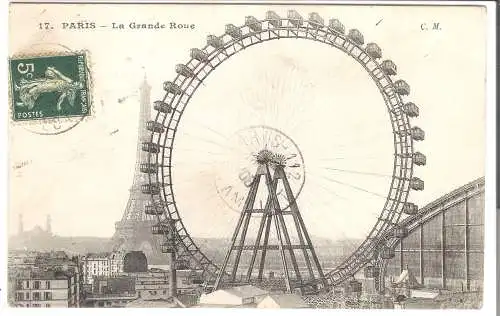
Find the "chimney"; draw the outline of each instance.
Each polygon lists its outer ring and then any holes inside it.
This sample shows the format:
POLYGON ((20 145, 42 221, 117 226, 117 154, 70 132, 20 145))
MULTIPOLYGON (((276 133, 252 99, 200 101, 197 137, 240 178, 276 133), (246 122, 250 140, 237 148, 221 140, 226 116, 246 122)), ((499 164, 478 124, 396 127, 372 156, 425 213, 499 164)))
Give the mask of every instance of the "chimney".
POLYGON ((21 214, 19 214, 18 233, 19 235, 23 234, 24 230, 23 219, 23 215, 21 214))
POLYGON ((46 224, 46 232, 50 234, 52 234, 51 227, 51 216, 49 215, 47 215, 46 224))

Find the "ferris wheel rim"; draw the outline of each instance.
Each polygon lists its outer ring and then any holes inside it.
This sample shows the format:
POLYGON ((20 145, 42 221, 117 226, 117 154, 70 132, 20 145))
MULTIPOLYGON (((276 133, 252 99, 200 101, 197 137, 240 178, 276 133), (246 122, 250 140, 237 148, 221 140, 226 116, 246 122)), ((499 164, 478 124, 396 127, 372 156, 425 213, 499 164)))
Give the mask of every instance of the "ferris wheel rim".
MULTIPOLYGON (((222 48, 214 48, 208 55, 210 61, 199 61, 193 69, 197 70, 200 65, 205 64, 198 70, 197 74, 206 68, 210 68, 202 79, 193 87, 195 75, 191 78, 185 77, 179 87, 181 87, 188 81, 187 87, 183 89, 183 96, 188 88, 193 88, 183 106, 177 119, 173 119, 175 114, 162 116, 161 124, 167 128, 166 136, 171 128, 174 132, 171 138, 165 136, 161 145, 162 133, 158 133, 156 143, 154 131, 149 140, 161 146, 161 164, 158 164, 160 154, 149 154, 147 162, 152 163, 152 156, 156 155, 156 163, 161 166, 161 181, 159 173, 156 173, 156 183, 168 183, 161 189, 163 200, 172 195, 173 203, 164 207, 165 215, 171 218, 177 218, 182 230, 186 232, 187 238, 201 255, 196 261, 204 261, 207 270, 217 271, 217 266, 204 255, 192 239, 181 219, 175 199, 172 181, 172 170, 171 165, 173 153, 173 145, 178 126, 184 110, 203 80, 214 70, 225 61, 245 48, 275 39, 288 38, 307 39, 326 44, 342 51, 357 61, 363 66, 377 86, 384 98, 384 102, 389 113, 393 134, 394 147, 393 174, 391 178, 391 185, 381 215, 385 211, 396 183, 397 183, 396 196, 392 199, 396 205, 395 209, 388 210, 387 218, 383 219, 379 216, 368 236, 358 248, 342 263, 335 269, 325 274, 335 282, 333 276, 340 271, 347 269, 354 264, 359 267, 360 263, 355 260, 361 256, 363 261, 367 261, 366 254, 374 252, 377 243, 370 239, 384 238, 384 234, 389 230, 389 222, 393 224, 398 223, 402 213, 402 206, 406 203, 410 189, 409 182, 413 174, 413 140, 408 134, 411 127, 408 116, 402 110, 403 102, 388 74, 383 74, 382 79, 376 79, 373 74, 374 70, 370 70, 365 66, 372 61, 380 71, 380 64, 373 58, 366 53, 365 49, 358 45, 347 36, 327 27, 310 27, 310 23, 306 22, 307 27, 292 27, 298 33, 294 36, 289 36, 291 18, 281 18, 280 26, 284 20, 288 26, 265 29, 259 32, 247 33, 245 38, 253 36, 257 33, 267 33, 284 30, 288 32, 287 36, 278 36, 274 38, 260 39, 238 50, 235 47, 236 43, 243 43, 243 39, 229 39, 222 48), (353 47, 349 52, 331 43, 326 42, 326 36, 334 36, 335 40, 340 37, 344 42, 353 47), (391 112, 389 98, 382 88, 380 82, 384 78, 388 83, 385 89, 391 91, 397 101, 391 112), (351 53, 355 47, 361 52, 357 59, 351 53), (368 62, 362 63, 359 59, 362 53, 368 58, 368 62), (319 33, 323 33, 324 42, 317 38, 319 33), (226 53, 229 47, 233 48, 234 52, 230 54, 226 53), (211 62, 216 58, 220 61, 214 66, 211 62), (299 36, 299 31, 305 32, 305 37, 299 36), (399 114, 395 114, 396 104, 399 108, 399 114), (314 37, 308 37, 312 31, 316 33, 314 37), (401 163, 397 169, 398 157, 401 163), (218 59, 221 55, 225 55, 222 60, 218 59), (402 121, 404 123, 399 126, 398 121, 402 121), (166 176, 164 171, 166 167, 168 171, 166 176), (164 158, 168 158, 166 166, 164 158), (164 125, 168 118, 168 125, 164 125), (174 122, 173 129, 170 125, 174 122), (395 123, 398 128, 396 132, 395 123), (375 233, 375 237, 370 237, 375 233)), ((181 97, 177 98, 174 95, 175 105, 171 105, 173 113, 177 111, 177 107, 181 102, 181 97)), ((182 75, 178 74, 173 82, 181 81, 182 75)), ((161 116, 158 110, 154 121, 158 122, 161 116)), ((201 51, 205 52, 210 51, 208 43, 201 51)), ((269 23, 269 18, 257 21, 263 23, 269 23)), ((185 65, 191 64, 195 58, 191 58, 185 65)), ((243 25, 236 29, 241 30, 249 26, 243 25)), ((168 91, 162 101, 165 102, 168 96, 168 91)), ((153 183, 151 173, 148 180, 153 183)), ((185 249, 189 252, 189 248, 182 243, 185 249)), ((223 39, 225 35, 218 37, 223 39)), ((155 196, 151 195, 153 201, 155 196)))

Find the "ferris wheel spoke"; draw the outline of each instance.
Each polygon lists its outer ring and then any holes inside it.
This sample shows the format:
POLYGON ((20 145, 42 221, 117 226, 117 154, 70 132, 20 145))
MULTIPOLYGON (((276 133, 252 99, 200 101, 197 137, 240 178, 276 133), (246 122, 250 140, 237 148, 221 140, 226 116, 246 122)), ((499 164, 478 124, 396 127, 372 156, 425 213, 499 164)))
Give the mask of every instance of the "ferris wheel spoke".
POLYGON ((176 161, 174 165, 172 166, 176 166, 181 165, 183 166, 187 165, 191 165, 194 163, 198 165, 209 166, 215 167, 218 161, 195 161, 183 160, 181 161, 176 161))
MULTIPOLYGON (((303 106, 299 106, 296 104, 285 104, 279 113, 281 118, 282 117, 286 116, 287 117, 282 119, 286 121, 287 122, 296 122, 299 117, 304 113, 304 108, 303 106)), ((295 89, 297 88, 293 88, 291 89, 295 89)))
POLYGON ((201 136, 198 136, 187 133, 183 134, 194 139, 196 139, 204 143, 218 146, 218 148, 231 151, 232 150, 240 152, 242 154, 247 154, 240 148, 235 147, 230 145, 226 142, 227 143, 220 143, 216 141, 205 138, 201 136))
POLYGON ((249 142, 240 134, 238 133, 237 135, 238 139, 242 142, 247 150, 246 153, 250 155, 257 152, 263 148, 264 147, 263 144, 260 143, 260 139, 259 138, 256 134, 256 132, 255 130, 253 131, 254 135, 253 139, 255 140, 255 143, 249 142))
POLYGON ((317 160, 326 161, 333 161, 352 160, 380 160, 380 157, 366 156, 341 156, 343 157, 339 156, 337 157, 321 158, 317 160))
POLYGON ((195 135, 188 133, 185 132, 184 135, 190 137, 190 138, 198 140, 204 143, 211 144, 216 146, 219 148, 228 149, 232 149, 227 147, 227 144, 224 144, 217 141, 212 140, 203 136, 195 135))
MULTIPOLYGON (((321 206, 326 208, 327 209, 332 209, 333 205, 331 202, 331 200, 325 200, 325 199, 324 195, 318 194, 315 199, 312 199, 307 202, 312 204, 317 203, 321 206)), ((327 192, 337 196, 342 199, 346 200, 350 200, 348 199, 338 195, 334 192, 328 189, 324 186, 319 185, 317 181, 316 184, 317 185, 322 189, 327 192)))
POLYGON ((221 198, 217 195, 219 194, 210 194, 203 199, 199 201, 200 206, 201 205, 205 205, 205 203, 211 201, 211 200, 217 198, 217 199, 221 198))
POLYGON ((322 175, 316 175, 318 176, 322 179, 329 182, 338 184, 344 186, 349 187, 353 189, 357 190, 361 192, 364 192, 377 197, 382 198, 385 200, 387 197, 383 195, 366 189, 359 186, 354 185, 341 181, 336 180, 322 175))
POLYGON ((195 126, 204 128, 205 129, 213 134, 218 136, 225 140, 225 141, 229 140, 229 137, 225 135, 211 127, 200 121, 196 119, 191 118, 188 120, 195 124, 195 126))
POLYGON ((261 122, 267 123, 266 119, 271 119, 275 121, 279 118, 281 119, 286 116, 286 122, 294 121, 294 118, 297 117, 297 110, 299 107, 302 113, 305 107, 293 106, 295 105, 290 106, 290 102, 285 98, 288 96, 288 92, 300 89, 300 84, 290 84, 285 80, 280 79, 277 84, 273 84, 276 80, 271 76, 266 75, 263 79, 264 82, 268 82, 272 87, 271 92, 267 93, 263 96, 261 95, 262 91, 261 89, 253 95, 256 100, 250 100, 252 95, 248 93, 240 93, 240 99, 242 99, 243 103, 250 105, 249 108, 255 113, 257 113, 261 122), (264 106, 253 106, 253 102, 264 106), (279 105, 285 104, 287 108, 279 105))
POLYGON ((312 122, 314 123, 315 119, 313 118, 309 119, 303 120, 297 120, 295 124, 294 124, 290 127, 290 131, 294 132, 298 130, 300 128, 304 126, 304 124, 312 122))
MULTIPOLYGON (((336 206, 332 204, 332 200, 331 199, 327 200, 326 201, 322 194, 317 194, 314 199, 308 200, 313 203, 318 203, 327 209, 334 209, 336 206)), ((325 191, 334 195, 345 201, 351 201, 352 199, 341 196, 326 187, 322 185, 316 179, 308 178, 311 180, 319 187, 325 191)), ((373 211, 371 212, 365 213, 373 216, 374 220, 376 218, 380 215, 379 212, 373 211)), ((342 231, 341 230, 341 234, 345 235, 346 234, 342 231)))
POLYGON ((265 123, 265 120, 266 116, 261 112, 263 111, 258 111, 255 105, 253 105, 251 104, 256 102, 252 102, 246 99, 245 94, 240 94, 240 98, 242 99, 242 103, 246 105, 246 109, 250 109, 251 110, 253 114, 257 114, 258 118, 259 118, 259 122, 261 122, 265 123))
POLYGON ((334 168, 328 167, 326 167, 322 169, 325 169, 331 171, 336 171, 348 173, 363 175, 370 176, 381 177, 388 178, 392 178, 392 175, 378 173, 370 172, 366 172, 351 170, 334 168))
POLYGON ((321 188, 325 191, 336 196, 341 199, 345 200, 349 200, 349 199, 338 194, 332 190, 321 184, 314 178, 310 178, 311 181, 315 182, 315 186, 316 185, 321 188))
MULTIPOLYGON (((344 131, 340 131, 333 133, 328 134, 329 139, 333 141, 338 140, 344 140, 347 142, 339 142, 335 143, 335 146, 350 147, 352 148, 353 144, 359 144, 372 143, 377 140, 382 139, 386 139, 385 137, 381 137, 382 134, 391 135, 392 137, 392 132, 388 129, 384 129, 376 128, 378 129, 368 128, 360 128, 356 130, 356 133, 350 135, 350 137, 344 137, 346 136, 344 131)), ((377 126, 376 121, 370 121, 365 123, 363 122, 358 122, 358 126, 377 126)), ((386 120, 380 120, 380 124, 377 125, 387 124, 388 119, 386 120)))
MULTIPOLYGON (((345 139, 346 142, 338 142, 331 144, 336 148, 353 148, 360 147, 364 145, 372 145, 380 143, 380 139, 384 139, 387 137, 382 137, 382 133, 390 134, 385 131, 378 129, 367 137, 367 136, 361 133, 355 135, 358 137, 346 139, 342 134, 334 135, 335 136, 329 135, 332 140, 336 140, 345 139)), ((392 136, 392 133, 389 135, 392 136)))
POLYGON ((267 133, 269 132, 262 128, 261 129, 263 130, 262 135, 262 142, 263 146, 261 146, 265 149, 267 149, 267 145, 269 142, 270 133, 267 133))
MULTIPOLYGON (((334 192, 330 189, 329 189, 325 186, 323 186, 319 185, 319 182, 316 182, 316 185, 323 189, 329 193, 333 194, 346 201, 351 201, 354 199, 352 198, 346 198, 339 195, 334 192)), ((380 216, 380 212, 375 210, 369 211, 363 210, 363 214, 365 214, 369 216, 372 216, 374 220, 380 216)), ((332 204, 331 200, 332 199, 328 200, 328 204, 324 202, 326 200, 322 199, 323 203, 321 203, 329 208, 332 208, 332 204)), ((321 196, 323 195, 319 195, 317 196, 321 196)))
POLYGON ((191 148, 185 148, 178 146, 176 146, 175 151, 191 152, 202 153, 208 155, 221 156, 225 156, 225 154, 221 152, 217 152, 202 150, 204 149, 189 147, 191 148))
POLYGON ((175 182, 174 186, 176 187, 183 188, 187 188, 192 187, 196 188, 199 186, 199 182, 201 179, 205 179, 211 176, 213 176, 214 175, 208 172, 201 172, 194 175, 188 176, 181 179, 176 178, 175 176, 175 182))
POLYGON ((268 148, 268 145, 272 143, 271 142, 272 133, 268 132, 270 131, 265 131, 263 136, 264 140, 265 148, 268 148))
POLYGON ((181 179, 176 179, 175 184, 175 186, 186 186, 186 184, 200 185, 199 184, 200 179, 214 176, 214 173, 210 171, 206 171, 204 172, 199 172, 195 174, 188 176, 184 177, 181 179))

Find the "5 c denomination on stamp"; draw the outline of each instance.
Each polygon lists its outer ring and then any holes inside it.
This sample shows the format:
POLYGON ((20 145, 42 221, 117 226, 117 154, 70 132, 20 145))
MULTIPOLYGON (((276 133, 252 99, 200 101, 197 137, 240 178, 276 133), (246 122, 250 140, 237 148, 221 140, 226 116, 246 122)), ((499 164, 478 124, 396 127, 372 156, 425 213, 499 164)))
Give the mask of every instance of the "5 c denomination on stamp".
POLYGON ((10 65, 9 69, 11 82, 11 112, 13 121, 24 121, 89 116, 91 111, 90 102, 90 86, 86 53, 64 53, 44 56, 26 57, 14 57, 10 59, 10 65))

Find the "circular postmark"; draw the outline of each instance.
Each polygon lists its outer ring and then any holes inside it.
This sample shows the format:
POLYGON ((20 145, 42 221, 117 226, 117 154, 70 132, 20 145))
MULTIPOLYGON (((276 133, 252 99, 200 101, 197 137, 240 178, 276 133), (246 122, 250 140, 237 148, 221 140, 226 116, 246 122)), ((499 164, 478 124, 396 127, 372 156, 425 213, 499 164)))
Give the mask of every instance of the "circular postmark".
MULTIPOLYGON (((289 198, 286 193, 284 181, 277 181, 276 192, 281 210, 289 208, 291 202, 297 200, 303 188, 305 181, 305 169, 303 156, 296 143, 288 136, 276 128, 261 125, 259 126, 252 126, 239 130, 228 139, 228 147, 227 159, 220 165, 216 167, 215 187, 219 198, 232 210, 239 213, 243 210, 255 176, 258 171, 259 166, 256 160, 256 154, 265 149, 282 156, 286 161, 283 169, 294 198, 289 198)), ((260 181, 253 205, 253 209, 265 210, 268 199, 268 190, 264 175, 260 181)), ((274 177, 274 169, 271 165, 269 169, 271 177, 274 177)))
POLYGON ((56 135, 69 131, 90 116, 92 107, 91 82, 88 54, 84 51, 75 51, 61 44, 49 43, 40 43, 31 45, 11 57, 9 61, 10 93, 10 109, 11 119, 14 125, 18 125, 31 132, 42 135, 56 135))

